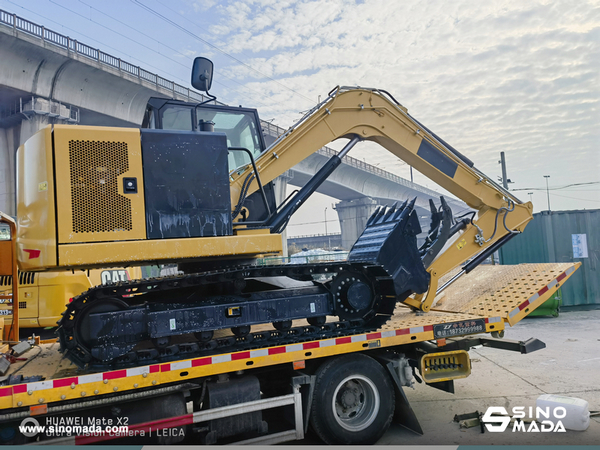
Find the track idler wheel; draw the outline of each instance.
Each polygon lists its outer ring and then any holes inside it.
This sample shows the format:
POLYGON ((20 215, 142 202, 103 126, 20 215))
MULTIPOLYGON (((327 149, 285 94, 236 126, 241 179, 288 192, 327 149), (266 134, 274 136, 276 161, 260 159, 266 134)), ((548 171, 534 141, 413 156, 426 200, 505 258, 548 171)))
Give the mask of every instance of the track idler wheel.
MULTIPOLYGON (((123 355, 130 351, 135 345, 134 343, 122 342, 110 342, 99 346, 94 344, 95 336, 92 335, 90 323, 90 315, 96 313, 114 312, 124 310, 130 306, 124 301, 117 298, 107 298, 100 301, 93 302, 88 304, 76 311, 73 332, 73 339, 77 344, 72 351, 77 353, 76 357, 84 363, 92 361, 92 356, 97 359, 104 360, 111 360, 123 355)), ((65 347, 69 348, 70 344, 65 343, 65 347)), ((64 336, 65 340, 69 337, 64 336)))
POLYGON ((359 272, 351 271, 344 271, 339 273, 332 281, 330 289, 334 298, 334 314, 344 320, 362 319, 368 320, 375 315, 375 302, 376 298, 372 287, 369 281, 365 275, 359 272))

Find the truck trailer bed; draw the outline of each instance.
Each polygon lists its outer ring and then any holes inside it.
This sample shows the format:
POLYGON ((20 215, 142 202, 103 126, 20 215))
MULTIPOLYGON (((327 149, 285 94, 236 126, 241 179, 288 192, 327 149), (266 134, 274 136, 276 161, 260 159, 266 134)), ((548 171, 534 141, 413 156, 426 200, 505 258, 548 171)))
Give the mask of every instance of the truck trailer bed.
MULTIPOLYGON (((373 332, 258 348, 230 353, 215 353, 199 357, 102 372, 79 369, 60 353, 58 343, 40 344, 23 355, 27 360, 14 362, 6 375, 24 376, 17 384, 0 386, 0 421, 28 416, 38 410, 45 414, 60 410, 75 400, 97 404, 110 396, 121 395, 135 398, 137 393, 146 395, 153 390, 194 379, 226 373, 293 362, 300 369, 306 360, 367 350, 476 334, 503 331, 506 323, 512 326, 550 298, 564 281, 577 269, 580 263, 552 263, 548 264, 525 264, 513 266, 481 266, 456 281, 438 296, 431 311, 420 315, 400 303, 389 321, 373 332)), ((262 325, 269 330, 272 325, 262 325)))

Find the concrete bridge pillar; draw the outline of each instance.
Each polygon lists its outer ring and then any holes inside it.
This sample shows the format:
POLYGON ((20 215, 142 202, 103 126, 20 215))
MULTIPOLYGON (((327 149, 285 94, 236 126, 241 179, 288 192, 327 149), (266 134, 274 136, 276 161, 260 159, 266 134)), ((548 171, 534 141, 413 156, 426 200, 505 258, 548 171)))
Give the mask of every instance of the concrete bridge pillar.
POLYGON ((29 117, 21 122, 20 127, 20 141, 18 145, 22 145, 26 141, 38 131, 50 124, 59 123, 63 123, 60 121, 58 121, 45 115, 35 115, 29 117))
POLYGON ((5 128, 0 128, 0 211, 12 216, 16 216, 15 193, 15 163, 16 149, 19 144, 19 140, 20 126, 5 128))
POLYGON ((375 210, 378 205, 376 201, 369 197, 363 197, 354 200, 338 202, 335 206, 340 222, 341 232, 342 248, 349 250, 364 230, 368 219, 375 210))
MULTIPOLYGON (((288 181, 293 178, 293 173, 289 170, 273 180, 276 204, 279 205, 286 199, 287 195, 287 189, 288 181)), ((283 256, 288 257, 287 232, 287 227, 282 234, 283 256)))

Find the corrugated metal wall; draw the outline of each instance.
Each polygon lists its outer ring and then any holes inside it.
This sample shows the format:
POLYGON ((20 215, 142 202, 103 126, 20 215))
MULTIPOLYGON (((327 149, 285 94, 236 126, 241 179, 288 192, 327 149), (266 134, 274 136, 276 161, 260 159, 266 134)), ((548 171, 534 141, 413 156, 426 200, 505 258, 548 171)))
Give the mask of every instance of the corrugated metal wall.
POLYGON ((600 304, 600 275, 598 266, 600 255, 600 210, 582 210, 580 211, 562 211, 552 212, 544 211, 540 213, 534 214, 534 220, 528 224, 523 234, 515 237, 499 250, 501 264, 561 262, 570 262, 579 261, 583 264, 572 277, 562 286, 563 306, 589 305, 600 304), (572 234, 586 234, 588 258, 574 258, 572 238, 572 234))

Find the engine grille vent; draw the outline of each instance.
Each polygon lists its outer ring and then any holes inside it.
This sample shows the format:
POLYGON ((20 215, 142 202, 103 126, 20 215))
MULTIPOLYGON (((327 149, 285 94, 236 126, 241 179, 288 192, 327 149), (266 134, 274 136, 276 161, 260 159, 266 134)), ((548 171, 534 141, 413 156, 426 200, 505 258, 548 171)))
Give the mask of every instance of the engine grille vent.
POLYGON ((34 284, 35 280, 35 272, 19 272, 19 282, 21 285, 30 284, 34 284))
MULTIPOLYGON (((22 287, 22 285, 31 285, 35 284, 35 276, 36 276, 35 272, 23 272, 19 271, 19 283, 22 287)), ((8 275, 0 276, 0 286, 12 286, 12 276, 8 275)))
POLYGON ((71 140, 69 146, 73 232, 78 233, 130 231, 132 226, 131 200, 118 193, 118 177, 129 170, 127 144, 122 142, 71 140))

